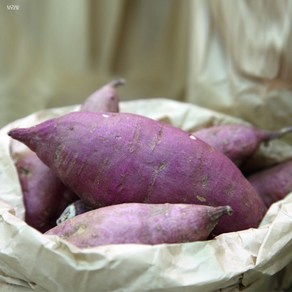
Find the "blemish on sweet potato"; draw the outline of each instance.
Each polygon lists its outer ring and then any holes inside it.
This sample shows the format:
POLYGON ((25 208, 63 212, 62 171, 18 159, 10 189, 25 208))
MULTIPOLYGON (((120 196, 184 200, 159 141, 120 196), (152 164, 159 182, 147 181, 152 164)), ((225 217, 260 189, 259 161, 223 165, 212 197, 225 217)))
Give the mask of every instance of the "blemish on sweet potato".
POLYGON ((154 136, 154 140, 153 142, 151 141, 150 147, 151 151, 154 151, 158 144, 160 143, 163 136, 163 127, 161 127, 158 132, 157 135, 154 136))
POLYGON ((206 198, 202 196, 197 195, 196 197, 198 201, 202 202, 202 203, 206 202, 206 198))
POLYGON ((209 179, 207 175, 203 176, 202 175, 201 182, 201 186, 202 188, 206 188, 207 184, 208 186, 209 179))
POLYGON ((229 198, 232 198, 234 196, 236 188, 234 184, 232 183, 231 182, 230 186, 227 187, 226 194, 229 198))
POLYGON ((93 183, 96 186, 98 186, 104 175, 104 173, 109 165, 110 161, 108 158, 105 158, 100 165, 101 166, 97 169, 95 177, 93 183))
POLYGON ((134 136, 133 137, 129 144, 129 147, 128 148, 130 153, 132 153, 136 150, 139 145, 140 140, 140 136, 141 128, 139 124, 135 126, 134 136))
POLYGON ((31 174, 30 170, 24 167, 20 167, 19 170, 19 174, 27 177, 31 176, 31 174))
POLYGON ((147 191, 147 193, 144 201, 145 203, 149 202, 151 195, 152 194, 154 185, 160 173, 164 170, 166 166, 165 163, 161 163, 158 167, 154 168, 154 170, 152 174, 151 179, 148 186, 147 191))

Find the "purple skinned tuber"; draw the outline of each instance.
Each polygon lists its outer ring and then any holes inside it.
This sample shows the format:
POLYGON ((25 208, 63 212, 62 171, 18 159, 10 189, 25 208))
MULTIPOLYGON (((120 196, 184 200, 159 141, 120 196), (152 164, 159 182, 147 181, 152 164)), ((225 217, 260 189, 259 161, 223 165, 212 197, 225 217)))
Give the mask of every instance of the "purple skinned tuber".
POLYGON ((25 222, 41 232, 44 232, 50 229, 56 225, 56 220, 70 203, 78 199, 76 195, 69 191, 55 174, 38 158, 34 152, 30 152, 17 160, 16 167, 22 191, 25 210, 25 222))
POLYGON ((96 91, 89 96, 84 102, 81 106, 80 111, 101 112, 119 112, 119 97, 117 94, 116 89, 117 87, 125 84, 125 82, 122 78, 117 80, 113 80, 96 91))
POLYGON ((262 198, 267 207, 268 207, 275 202, 282 199, 288 195, 292 190, 292 160, 287 160, 276 165, 260 171, 253 174, 247 177, 249 181, 258 193, 262 198))
POLYGON ((178 128, 138 115, 126 113, 103 113, 73 112, 58 118, 48 120, 34 127, 13 129, 8 134, 13 138, 22 142, 35 151, 45 164, 52 168, 58 177, 86 203, 94 208, 109 205, 134 202, 141 203, 177 203, 200 204, 214 206, 231 206, 234 212, 234 218, 223 218, 215 229, 217 233, 236 231, 258 226, 266 211, 264 203, 237 167, 223 154, 196 137, 178 128))
POLYGON ((251 126, 235 124, 231 124, 229 125, 222 125, 205 128, 191 133, 192 134, 210 145, 226 155, 229 158, 239 167, 251 157, 257 150, 262 143, 266 143, 272 140, 277 139, 287 134, 292 132, 292 127, 287 127, 275 132, 267 131, 251 126))
POLYGON ((182 204, 149 204, 129 203, 105 207, 84 213, 68 220, 47 232, 46 235, 57 235, 63 239, 81 248, 85 248, 94 247, 102 245, 131 243, 140 244, 149 244, 180 243, 206 240, 222 216, 232 214, 232 209, 228 206, 213 207, 200 205, 182 204))

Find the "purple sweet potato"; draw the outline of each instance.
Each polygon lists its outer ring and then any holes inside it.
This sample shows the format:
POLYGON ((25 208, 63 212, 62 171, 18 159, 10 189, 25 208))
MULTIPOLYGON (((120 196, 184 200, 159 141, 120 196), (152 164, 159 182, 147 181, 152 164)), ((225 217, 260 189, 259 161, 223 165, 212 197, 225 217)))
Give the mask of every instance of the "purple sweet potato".
POLYGON ((89 211, 93 210, 93 208, 87 205, 84 201, 80 200, 78 200, 72 203, 68 206, 66 208, 62 213, 56 222, 58 226, 59 225, 65 221, 76 216, 89 211))
POLYGON ((105 85, 104 86, 93 93, 87 98, 81 106, 80 111, 101 112, 119 112, 119 98, 116 91, 116 87, 124 84, 126 82, 122 79, 117 79, 119 80, 114 80, 105 85))
POLYGON ((81 248, 93 247, 101 245, 127 243, 151 244, 174 243, 179 243, 206 240, 222 216, 227 214, 231 216, 232 210, 229 206, 213 207, 200 205, 182 204, 149 204, 129 203, 105 207, 91 211, 77 216, 48 231, 46 234, 51 235, 57 235, 75 245, 81 248))
POLYGON ((58 177, 37 157, 35 153, 30 151, 22 157, 20 157, 16 163, 16 167, 22 191, 25 210, 25 222, 41 232, 44 232, 50 229, 56 225, 56 220, 68 205, 78 198, 78 197, 68 190, 58 177))
POLYGON ((249 181, 256 190, 263 200, 267 207, 268 207, 275 202, 284 198, 288 194, 292 191, 292 160, 288 160, 279 164, 260 171, 248 176, 249 181))
POLYGON ((74 112, 55 119, 51 119, 33 127, 13 129, 8 133, 11 137, 24 143, 32 149, 61 179, 69 187, 85 202, 95 208, 108 205, 133 202, 142 203, 178 203, 201 204, 213 206, 231 206, 234 212, 233 219, 226 217, 222 219, 216 228, 217 233, 236 231, 253 227, 257 227, 266 211, 264 203, 237 167, 223 154, 199 139, 182 130, 139 115, 123 113, 102 113, 74 112))
MULTIPOLYGON (((65 187, 59 178, 38 158, 36 154, 28 149, 28 151, 19 157, 16 158, 16 166, 22 190, 26 215, 25 216, 25 221, 30 225, 40 231, 44 232, 56 225, 56 221, 67 206, 72 202, 78 199, 78 197, 65 187)), ((81 110, 86 111, 102 111, 119 112, 119 98, 115 91, 115 87, 124 84, 124 80, 120 79, 121 80, 114 80, 101 88, 88 97, 81 106, 81 110)))
POLYGON ((235 124, 228 125, 222 125, 206 128, 193 132, 192 134, 215 148, 226 155, 228 157, 239 167, 249 158, 254 154, 259 147, 261 143, 271 141, 269 140, 277 139, 288 133, 292 132, 292 127, 284 128, 276 132, 267 131, 251 126, 235 124))

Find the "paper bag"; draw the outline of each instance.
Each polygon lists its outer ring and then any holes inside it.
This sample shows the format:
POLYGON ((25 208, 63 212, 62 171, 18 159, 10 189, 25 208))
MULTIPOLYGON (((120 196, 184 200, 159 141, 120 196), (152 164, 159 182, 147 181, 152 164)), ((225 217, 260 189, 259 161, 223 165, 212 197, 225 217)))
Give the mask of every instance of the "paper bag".
MULTIPOLYGON (((79 106, 76 106, 47 110, 33 114, 8 125, 0 131, 0 280, 7 291, 210 291, 272 291, 288 287, 292 282, 289 272, 292 266, 292 193, 284 199, 272 205, 258 228, 222 234, 212 240, 179 244, 165 244, 153 245, 131 244, 110 245, 84 249, 78 248, 55 236, 44 235, 23 222, 24 210, 21 191, 12 157, 25 148, 21 145, 16 146, 7 133, 11 128, 31 126, 49 118, 58 116, 68 112, 78 110, 79 106)), ((176 126, 189 131, 212 125, 231 123, 247 123, 240 119, 193 105, 161 98, 121 102, 121 111, 141 114, 176 126)), ((292 158, 292 147, 282 141, 273 141, 267 146, 261 147, 257 154, 257 159, 265 165, 292 158)))

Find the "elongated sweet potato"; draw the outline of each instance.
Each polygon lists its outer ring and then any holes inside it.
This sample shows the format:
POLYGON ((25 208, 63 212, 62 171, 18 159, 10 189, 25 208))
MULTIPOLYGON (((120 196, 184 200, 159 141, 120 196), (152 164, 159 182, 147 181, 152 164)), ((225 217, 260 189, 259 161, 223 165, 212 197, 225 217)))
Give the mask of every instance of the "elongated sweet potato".
POLYGON ((80 111, 101 112, 119 112, 119 96, 118 96, 116 91, 116 87, 124 84, 126 82, 122 79, 117 79, 119 80, 114 80, 105 85, 104 86, 93 93, 87 98, 81 106, 80 111))
MULTIPOLYGON (((59 178, 55 175, 53 171, 46 166, 32 151, 29 150, 16 160, 16 166, 22 190, 26 215, 25 216, 25 221, 31 226, 42 232, 44 232, 56 225, 56 221, 67 206, 74 201, 79 199, 78 197, 65 187, 59 178)), ((94 112, 97 111, 102 111, 119 112, 119 99, 114 88, 125 83, 121 78, 120 80, 114 80, 96 91, 85 100, 81 107, 81 110, 94 112)))
POLYGON ((84 201, 80 200, 76 200, 68 206, 66 208, 62 213, 56 222, 58 226, 59 225, 69 219, 77 216, 86 212, 93 210, 93 208, 87 205, 84 201))
POLYGON ((79 198, 68 190, 58 177, 38 158, 34 152, 28 152, 26 155, 18 159, 16 163, 16 168, 18 172, 19 179, 22 190, 25 210, 25 222, 41 232, 44 232, 50 229, 56 225, 56 220, 70 203, 71 203, 79 198))
POLYGON ((182 130, 139 115, 123 113, 104 113, 74 112, 55 119, 49 120, 30 128, 21 128, 10 130, 9 135, 30 147, 82 200, 93 207, 99 207, 109 205, 134 202, 155 203, 180 203, 201 204, 213 206, 231 206, 234 212, 234 218, 223 218, 216 228, 217 233, 240 230, 252 227, 257 227, 266 211, 264 203, 236 166, 223 154, 199 139, 182 130))
POLYGON ((52 235, 57 235, 75 245, 82 248, 92 247, 109 244, 130 243, 148 244, 179 243, 197 241, 207 239, 209 235, 224 214, 232 215, 232 210, 229 206, 215 207, 186 204, 149 204, 129 203, 105 207, 84 213, 73 218, 50 230, 45 234, 52 235))
POLYGON ((244 125, 231 124, 229 125, 222 125, 206 128, 193 132, 192 134, 215 148, 226 155, 228 157, 237 165, 240 167, 244 162, 254 154, 259 147, 261 143, 271 141, 269 140, 277 139, 288 133, 292 133, 292 127, 284 128, 276 132, 266 131, 255 127, 244 125))
POLYGON ((277 165, 261 171, 255 173, 247 177, 250 183, 251 183, 258 193, 262 198, 268 208, 273 203, 284 198, 288 193, 292 192, 292 160, 288 160, 281 163, 277 165))

